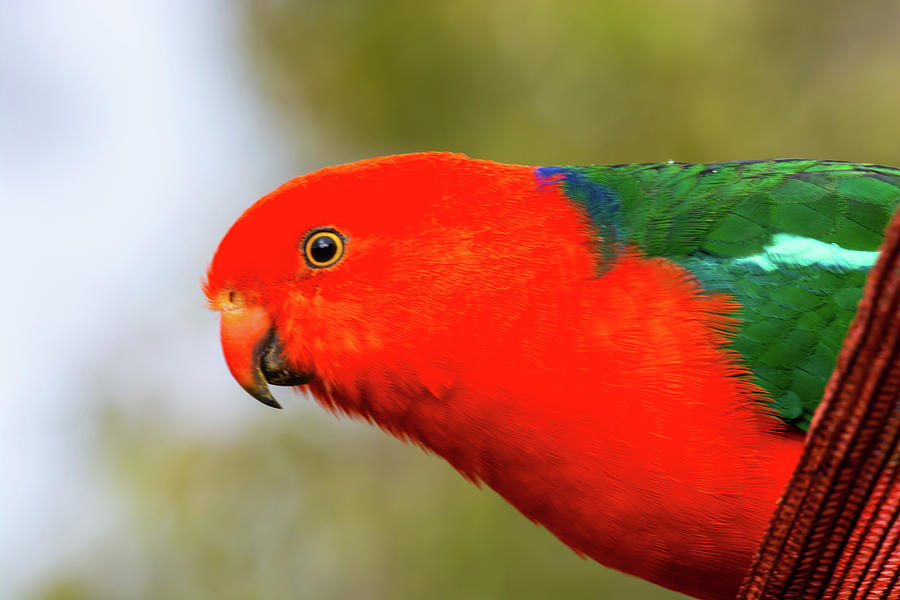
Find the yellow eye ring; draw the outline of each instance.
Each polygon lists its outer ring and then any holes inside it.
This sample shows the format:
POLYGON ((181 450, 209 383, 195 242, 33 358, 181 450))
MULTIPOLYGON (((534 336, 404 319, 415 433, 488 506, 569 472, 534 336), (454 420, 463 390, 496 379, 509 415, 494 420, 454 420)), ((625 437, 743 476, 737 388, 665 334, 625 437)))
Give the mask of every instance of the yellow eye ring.
POLYGON ((305 260, 310 267, 317 268, 331 267, 341 259, 344 251, 344 239, 337 231, 330 229, 317 229, 308 234, 303 244, 305 260))

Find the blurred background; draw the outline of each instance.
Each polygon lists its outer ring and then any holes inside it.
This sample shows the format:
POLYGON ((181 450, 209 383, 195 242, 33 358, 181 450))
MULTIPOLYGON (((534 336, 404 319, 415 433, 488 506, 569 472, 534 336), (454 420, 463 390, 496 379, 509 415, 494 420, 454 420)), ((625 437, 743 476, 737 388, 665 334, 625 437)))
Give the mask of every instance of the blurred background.
POLYGON ((285 180, 325 165, 386 153, 449 149, 482 158, 538 165, 673 160, 694 161, 800 156, 900 165, 900 5, 894 2, 626 1, 567 3, 553 0, 425 2, 207 0, 57 1, 8 0, 0 5, 0 246, 6 283, 0 302, 5 339, 0 356, 5 392, 0 400, 0 597, 45 600, 108 599, 457 598, 676 598, 680 596, 582 559, 485 490, 472 487, 441 461, 358 423, 328 416, 308 398, 281 389, 282 413, 254 402, 231 380, 220 354, 216 315, 206 310, 199 282, 221 235, 247 205, 285 180))

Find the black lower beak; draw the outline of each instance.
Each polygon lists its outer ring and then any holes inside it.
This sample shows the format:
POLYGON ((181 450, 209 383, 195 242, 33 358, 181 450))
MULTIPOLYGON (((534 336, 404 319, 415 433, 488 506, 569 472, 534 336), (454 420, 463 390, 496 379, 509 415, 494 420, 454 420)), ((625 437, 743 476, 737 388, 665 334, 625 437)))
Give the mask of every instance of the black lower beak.
POLYGON ((288 363, 284 354, 282 342, 274 330, 270 330, 269 334, 262 339, 255 349, 254 354, 254 359, 259 366, 259 371, 262 376, 255 381, 253 386, 249 389, 245 387, 246 391, 259 401, 271 407, 280 409, 281 405, 275 400, 270 391, 267 384, 282 386, 295 386, 307 384, 313 379, 313 374, 295 370, 288 363))

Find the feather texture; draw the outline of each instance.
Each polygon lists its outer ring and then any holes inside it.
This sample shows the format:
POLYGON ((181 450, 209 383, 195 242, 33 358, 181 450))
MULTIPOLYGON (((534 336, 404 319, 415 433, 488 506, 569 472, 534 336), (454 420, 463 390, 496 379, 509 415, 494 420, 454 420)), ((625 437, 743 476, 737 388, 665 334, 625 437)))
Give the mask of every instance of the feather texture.
POLYGON ((900 171, 888 167, 840 162, 789 159, 701 164, 659 163, 610 166, 547 167, 536 170, 540 181, 561 181, 566 193, 585 208, 603 240, 600 256, 601 271, 624 247, 636 247, 646 255, 667 258, 689 269, 709 292, 725 292, 739 301, 741 326, 731 344, 752 368, 755 382, 769 394, 767 400, 784 420, 806 429, 820 399, 857 306, 867 274, 876 259, 883 232, 900 199, 900 171))

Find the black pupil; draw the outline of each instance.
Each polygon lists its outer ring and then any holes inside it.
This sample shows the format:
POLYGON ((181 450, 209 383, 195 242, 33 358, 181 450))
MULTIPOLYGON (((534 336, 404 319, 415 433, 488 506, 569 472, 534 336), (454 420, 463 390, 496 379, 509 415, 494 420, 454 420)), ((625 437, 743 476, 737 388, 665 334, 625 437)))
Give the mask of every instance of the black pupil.
POLYGON ((334 258, 337 251, 337 245, 334 239, 328 236, 322 235, 313 240, 310 246, 310 254, 313 261, 320 263, 327 262, 334 258))

